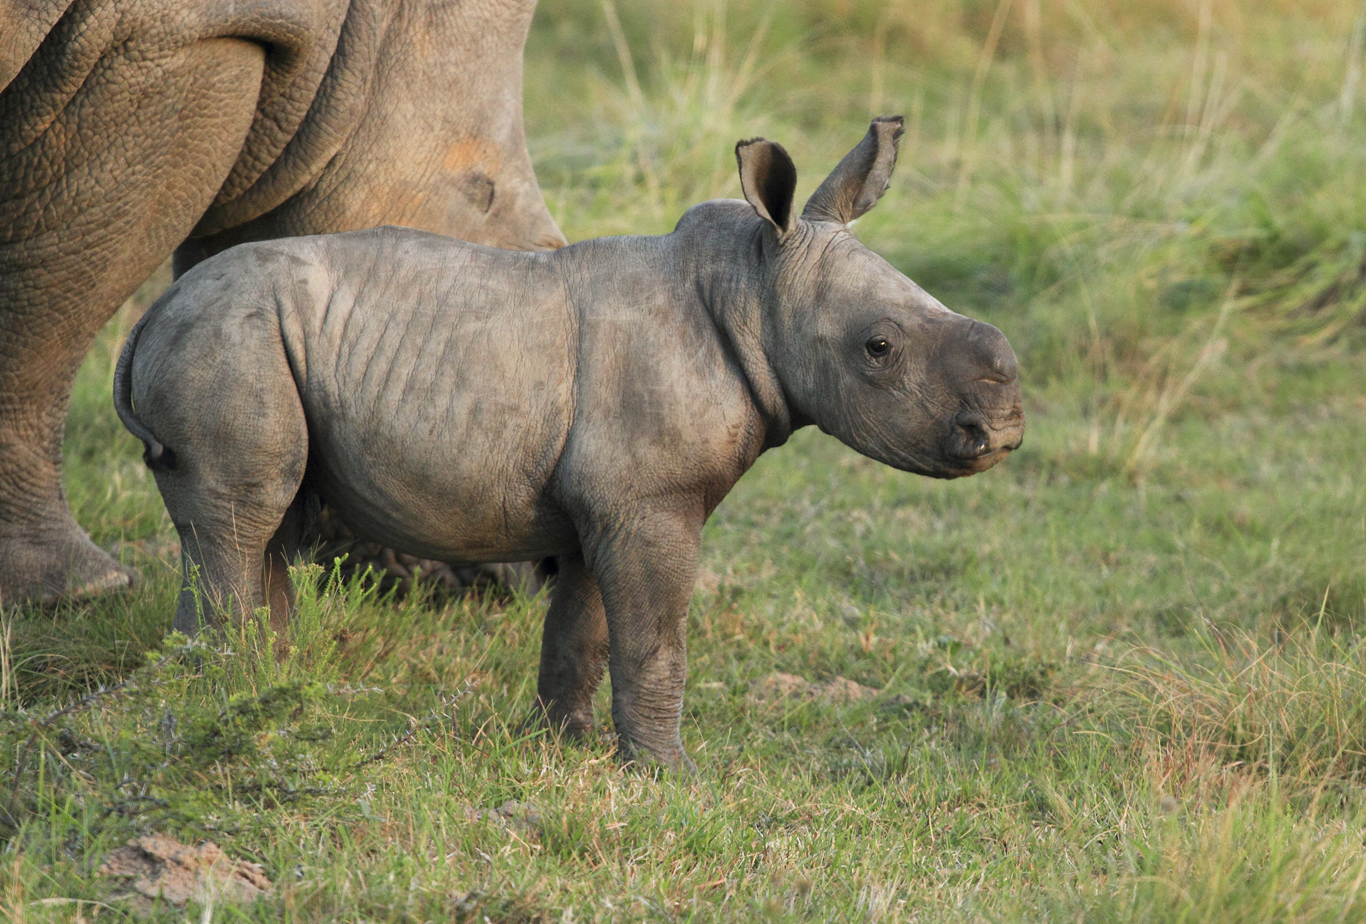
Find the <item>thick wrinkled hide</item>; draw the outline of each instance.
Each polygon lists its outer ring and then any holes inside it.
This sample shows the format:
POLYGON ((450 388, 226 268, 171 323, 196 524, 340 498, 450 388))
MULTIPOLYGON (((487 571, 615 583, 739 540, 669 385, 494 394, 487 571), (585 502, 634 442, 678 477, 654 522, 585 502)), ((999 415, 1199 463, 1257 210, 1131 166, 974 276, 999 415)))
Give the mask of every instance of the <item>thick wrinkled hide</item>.
POLYGON ((675 765, 685 761, 678 733, 685 665, 684 627, 704 520, 761 452, 785 442, 794 428, 814 423, 854 448, 900 469, 943 478, 982 472, 1019 444, 1023 426, 1014 356, 999 330, 952 313, 852 237, 846 225, 874 203, 888 183, 900 119, 878 121, 796 218, 791 209, 795 172, 783 148, 759 139, 737 147, 747 201, 712 201, 691 209, 669 236, 598 239, 546 254, 499 251, 398 228, 240 246, 194 268, 152 308, 130 337, 115 374, 116 405, 128 428, 140 437, 182 542, 186 577, 175 626, 193 632, 202 620, 268 603, 277 614, 288 609, 287 562, 310 496, 319 495, 362 536, 442 560, 508 560, 555 555, 561 566, 546 622, 538 692, 547 720, 576 734, 591 727, 591 698, 606 666, 613 675, 613 715, 623 751, 675 765))
POLYGON ((59 468, 65 416, 75 372, 101 326, 174 249, 177 273, 234 243, 398 223, 501 247, 542 250, 565 243, 541 200, 522 133, 522 52, 535 0, 0 0, 0 603, 53 600, 125 586, 130 576, 85 537, 62 497, 59 468))

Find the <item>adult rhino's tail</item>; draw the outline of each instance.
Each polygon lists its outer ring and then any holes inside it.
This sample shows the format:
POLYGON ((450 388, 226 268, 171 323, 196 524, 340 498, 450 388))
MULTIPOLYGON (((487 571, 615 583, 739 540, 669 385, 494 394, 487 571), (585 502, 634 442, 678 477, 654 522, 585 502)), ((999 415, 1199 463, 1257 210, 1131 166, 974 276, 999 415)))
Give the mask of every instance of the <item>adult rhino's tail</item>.
POLYGON ((143 328, 153 313, 150 308, 137 323, 129 335, 115 369, 113 383, 113 399, 116 410, 125 427, 146 445, 143 456, 145 464, 153 471, 168 471, 176 468, 177 462, 174 452, 162 444, 150 430, 136 415, 132 406, 132 392, 131 369, 136 348, 143 328))

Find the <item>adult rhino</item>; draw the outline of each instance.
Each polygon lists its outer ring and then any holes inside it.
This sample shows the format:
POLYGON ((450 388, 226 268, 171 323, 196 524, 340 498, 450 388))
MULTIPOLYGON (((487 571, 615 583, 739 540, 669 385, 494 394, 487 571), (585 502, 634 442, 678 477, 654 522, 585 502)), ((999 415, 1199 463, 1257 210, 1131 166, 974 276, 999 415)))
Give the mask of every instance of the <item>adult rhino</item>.
POLYGON ((565 244, 541 197, 525 145, 521 106, 522 54, 535 0, 270 0, 0 0, 0 602, 46 601, 122 587, 129 576, 78 527, 63 497, 59 474, 64 423, 74 376, 96 333, 117 308, 174 249, 177 275, 207 256, 240 242, 400 223, 503 248, 550 249, 565 244))

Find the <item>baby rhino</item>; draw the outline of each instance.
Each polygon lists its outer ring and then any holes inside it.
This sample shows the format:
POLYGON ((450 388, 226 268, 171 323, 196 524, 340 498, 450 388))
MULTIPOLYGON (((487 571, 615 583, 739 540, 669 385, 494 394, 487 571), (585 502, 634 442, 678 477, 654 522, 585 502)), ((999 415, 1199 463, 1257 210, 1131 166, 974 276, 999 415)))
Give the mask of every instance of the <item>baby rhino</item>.
POLYGON ((590 240, 549 254, 501 251, 396 227, 242 245, 198 265, 168 290, 132 331, 116 369, 114 402, 125 425, 139 438, 182 543, 185 579, 174 627, 192 634, 201 622, 267 604, 280 616, 291 600, 287 572, 311 496, 326 502, 359 535, 432 560, 482 562, 555 557, 560 567, 544 626, 537 703, 548 723, 577 736, 591 729, 592 697, 606 667, 611 670, 613 719, 624 756, 687 765, 680 738, 687 613, 704 521, 758 456, 811 423, 862 453, 899 469, 945 479, 982 472, 1019 445, 1024 428, 1015 356, 999 330, 951 312, 853 237, 847 226, 876 203, 890 182, 902 120, 883 117, 813 194, 799 218, 792 210, 796 170, 782 146, 757 138, 736 148, 744 199, 710 201, 688 210, 671 235, 590 240))

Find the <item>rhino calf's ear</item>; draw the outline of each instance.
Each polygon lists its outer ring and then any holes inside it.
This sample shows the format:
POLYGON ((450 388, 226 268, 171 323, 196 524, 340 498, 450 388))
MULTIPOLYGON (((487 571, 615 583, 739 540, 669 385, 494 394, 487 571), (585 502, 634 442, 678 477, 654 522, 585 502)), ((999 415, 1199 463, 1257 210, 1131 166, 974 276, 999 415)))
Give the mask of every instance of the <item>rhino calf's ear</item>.
POLYGON ((898 143, 903 133, 903 120, 901 116, 875 118, 865 137, 840 163, 811 196, 803 211, 803 218, 815 221, 831 221, 848 224, 872 208, 888 187, 897 156, 898 143))
POLYGON ((775 226, 780 235, 784 235, 792 228, 792 207, 797 177, 795 167, 790 157, 781 145, 761 138, 739 141, 736 147, 736 153, 743 193, 758 215, 775 226))

